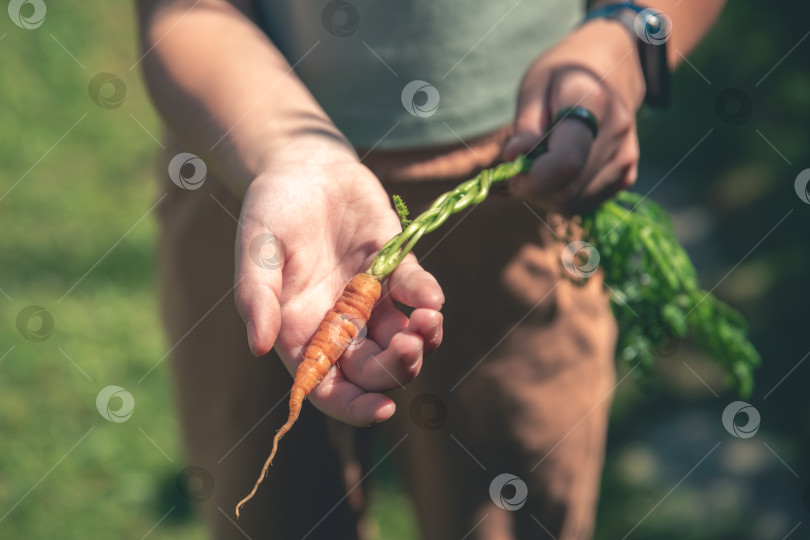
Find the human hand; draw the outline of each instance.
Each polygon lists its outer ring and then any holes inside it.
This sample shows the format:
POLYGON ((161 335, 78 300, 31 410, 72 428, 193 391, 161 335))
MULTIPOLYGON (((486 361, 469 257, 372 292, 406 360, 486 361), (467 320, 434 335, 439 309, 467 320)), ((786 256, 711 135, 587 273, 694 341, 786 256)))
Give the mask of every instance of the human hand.
MULTIPOLYGON (((379 181, 351 152, 328 143, 297 148, 276 160, 250 185, 244 198, 236 244, 236 306, 246 323, 249 343, 255 355, 265 355, 274 346, 288 370, 294 374, 305 346, 352 276, 367 269, 376 252, 402 228, 379 181)), ((445 299, 437 281, 409 255, 390 276, 368 323, 366 339, 356 348, 351 347, 309 396, 314 405, 329 416, 360 427, 389 418, 395 411, 393 400, 381 393, 411 381, 419 372, 424 355, 439 346, 442 336, 442 315, 438 312, 445 299), (409 318, 395 307, 394 300, 415 308, 409 318)))
POLYGON ((631 186, 636 180, 639 151, 634 114, 643 100, 644 90, 643 78, 633 38, 622 25, 614 21, 595 20, 573 31, 557 45, 537 58, 527 71, 520 86, 515 123, 515 134, 505 146, 503 159, 510 160, 533 149, 558 112, 566 107, 581 106, 591 111, 599 122, 599 132, 595 140, 587 125, 574 119, 564 119, 552 128, 547 140, 549 151, 535 160, 530 172, 516 179, 515 194, 541 208, 571 214, 591 210, 620 190, 631 186))

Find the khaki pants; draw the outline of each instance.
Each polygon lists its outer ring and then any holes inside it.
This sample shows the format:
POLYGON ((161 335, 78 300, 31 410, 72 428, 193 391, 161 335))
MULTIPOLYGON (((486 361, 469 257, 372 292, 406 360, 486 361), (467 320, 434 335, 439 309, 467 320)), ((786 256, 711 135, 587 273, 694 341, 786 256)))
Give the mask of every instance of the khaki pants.
MULTIPOLYGON (((167 199, 159 206, 160 228, 159 255, 164 317, 172 352, 172 374, 188 461, 213 475, 214 491, 201 504, 214 538, 335 539, 363 537, 368 529, 361 516, 369 493, 363 477, 383 459, 395 463, 416 511, 422 539, 533 539, 583 540, 592 537, 614 373, 615 324, 598 276, 583 286, 564 278, 559 256, 561 245, 535 213, 517 199, 494 193, 483 203, 456 216, 421 241, 416 253, 421 263, 436 276, 445 293, 445 339, 440 349, 426 360, 421 375, 405 388, 391 393, 399 406, 393 419, 376 428, 356 429, 328 420, 307 403, 295 428, 285 437, 274 467, 238 522, 233 517, 234 504, 249 491, 269 451, 273 434, 286 418, 290 376, 274 354, 256 360, 249 352, 244 326, 233 303, 235 217, 239 216, 240 202, 210 173, 202 188, 183 192, 166 180, 167 199), (499 490, 492 480, 506 472, 519 478, 499 490), (528 491, 524 505, 519 507, 521 482, 528 491), (369 445, 375 434, 382 436, 373 454, 369 445)), ((402 195, 415 216, 436 197, 496 158, 507 129, 470 143, 431 151, 371 153, 365 160, 390 192, 402 195)), ((180 149, 170 146, 166 162, 180 149)))

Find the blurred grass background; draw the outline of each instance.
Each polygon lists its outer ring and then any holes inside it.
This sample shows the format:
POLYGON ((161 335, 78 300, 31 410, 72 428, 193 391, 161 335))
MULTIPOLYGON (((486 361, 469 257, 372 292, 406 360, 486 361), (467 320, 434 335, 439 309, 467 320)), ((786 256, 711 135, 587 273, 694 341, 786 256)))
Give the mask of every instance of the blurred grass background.
MULTIPOLYGON (((164 367, 136 383, 169 349, 160 329, 154 275, 155 224, 149 211, 156 199, 154 175, 160 125, 139 80, 132 9, 128 3, 91 0, 71 9, 65 3, 49 2, 42 27, 25 31, 0 15, 0 256, 0 538, 148 538, 198 539, 206 536, 193 507, 176 485, 184 466, 164 367), (134 415, 125 423, 106 422, 94 408, 97 393, 108 384, 125 387, 135 398, 134 415), (101 72, 112 72, 127 84, 122 106, 105 110, 89 99, 88 82, 101 72), (53 332, 45 341, 27 341, 17 329, 17 315, 28 305, 43 306, 54 318, 53 332)), ((719 415, 736 396, 723 390, 723 375, 685 343, 670 350, 656 374, 643 384, 630 378, 619 387, 613 414, 597 536, 601 540, 621 538, 632 530, 632 538, 715 540, 809 538, 810 525, 802 499, 810 480, 810 404, 806 397, 809 289, 807 279, 810 208, 794 194, 794 178, 809 165, 810 73, 801 67, 808 53, 807 5, 778 10, 739 2, 730 4, 716 30, 675 77, 675 103, 668 112, 642 116, 640 123, 643 156, 639 189, 644 193, 669 174, 652 196, 672 211, 682 239, 694 257, 704 286, 742 310, 751 322, 753 339, 765 357, 752 403, 762 414, 761 431, 752 439, 734 439, 723 430, 719 415), (725 88, 740 89, 742 99, 718 101, 725 88), (707 138, 680 162, 705 133, 707 138)), ((378 476, 374 513, 382 539, 416 538, 407 503, 389 468, 378 476)))

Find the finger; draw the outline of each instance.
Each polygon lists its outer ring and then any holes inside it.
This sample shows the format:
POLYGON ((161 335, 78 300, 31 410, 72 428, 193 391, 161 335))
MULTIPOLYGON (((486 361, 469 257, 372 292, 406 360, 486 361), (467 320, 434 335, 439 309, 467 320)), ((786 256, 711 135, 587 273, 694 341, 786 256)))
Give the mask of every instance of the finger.
POLYGON ((347 379, 365 391, 374 392, 385 391, 404 386, 415 378, 421 368, 423 356, 423 342, 420 336, 411 332, 400 332, 394 336, 386 349, 381 350, 376 345, 368 345, 344 355, 339 363, 341 371, 347 379))
POLYGON ((383 296, 375 307, 371 317, 367 324, 367 332, 369 337, 383 348, 387 347, 392 337, 397 333, 408 327, 409 321, 408 316, 401 312, 394 304, 389 295, 388 297, 383 296))
POLYGON ((439 345, 443 335, 441 314, 433 310, 419 309, 413 312, 407 329, 397 333, 388 340, 387 346, 382 348, 378 342, 368 339, 361 343, 355 343, 344 353, 339 362, 340 369, 347 379, 366 391, 382 391, 402 387, 416 377, 420 371, 425 354, 434 351, 439 345))
POLYGON ((630 187, 635 183, 637 176, 637 165, 633 164, 625 167, 613 173, 608 181, 602 181, 597 179, 602 186, 599 190, 592 194, 581 197, 576 202, 571 205, 571 212, 576 213, 582 213, 590 211, 596 208, 619 192, 630 187))
MULTIPOLYGON (((637 163, 639 156, 638 140, 635 128, 635 116, 622 107, 614 107, 602 120, 604 128, 602 137, 596 141, 589 164, 581 175, 565 187, 565 198, 574 199, 581 197, 591 198, 597 192, 603 190, 605 183, 598 183, 595 179, 612 166, 614 169, 625 168, 632 163, 637 163)), ((615 171, 608 175, 616 179, 619 175, 615 171)))
POLYGON ((445 300, 441 287, 433 276, 422 268, 417 262, 415 256, 409 254, 389 277, 389 292, 392 299, 396 301, 415 308, 426 308, 440 310, 445 300))
POLYGON ((546 97, 543 91, 538 89, 547 88, 547 83, 541 80, 533 81, 526 80, 522 84, 518 95, 514 128, 514 134, 506 144, 502 153, 503 159, 510 161, 534 148, 540 140, 543 129, 548 122, 548 108, 544 103, 546 97))
POLYGON ((419 334, 425 343, 425 349, 427 353, 434 351, 441 344, 443 316, 441 312, 426 308, 418 308, 411 312, 410 317, 405 315, 388 302, 381 302, 382 313, 374 313, 368 325, 368 336, 382 348, 386 348, 394 336, 398 333, 405 330, 419 334))
POLYGON ((253 227, 249 228, 241 227, 236 245, 235 263, 235 300, 237 309, 246 325, 248 343, 254 355, 260 356, 269 352, 277 338, 281 324, 279 299, 281 293, 284 256, 281 241, 265 228, 253 227))
POLYGON ((544 154, 535 160, 529 173, 521 176, 516 191, 518 195, 530 198, 539 198, 558 190, 572 181, 582 173, 586 165, 593 143, 593 136, 589 128, 580 121, 573 119, 563 119, 552 128, 548 137, 548 152, 544 154))
POLYGON ((384 332, 393 330, 396 326, 381 326, 369 329, 367 337, 360 332, 360 340, 354 341, 342 356, 339 362, 340 369, 348 380, 367 391, 381 391, 403 386, 412 380, 420 371, 424 355, 433 351, 440 345, 443 335, 443 318, 440 312, 420 307, 412 312, 410 318, 405 318, 407 326, 389 335, 384 332))
POLYGON ((365 393, 360 395, 348 402, 345 408, 345 422, 355 426, 361 427, 384 421, 390 418, 396 412, 396 406, 393 400, 383 394, 375 393, 365 393))
MULTIPOLYGON (((557 190, 577 178, 584 170, 594 142, 594 137, 589 127, 580 119, 573 116, 564 116, 551 127, 547 136, 548 152, 536 160, 528 176, 531 180, 522 178, 522 194, 538 198, 557 190)), ((585 69, 559 69, 552 74, 548 83, 548 93, 547 114, 556 115, 561 111, 578 107, 586 108, 600 122, 605 118, 608 107, 608 95, 605 89, 592 73, 585 69)), ((521 185, 517 190, 521 193, 521 185)))
POLYGON ((440 346, 443 336, 443 315, 438 311, 422 308, 418 308, 411 313, 407 331, 419 335, 423 342, 424 354, 428 354, 434 351, 440 346))
POLYGON ((604 154, 611 151, 602 145, 602 148, 594 148, 590 160, 577 177, 560 187, 560 197, 565 205, 576 203, 578 199, 591 195, 602 188, 605 184, 597 183, 599 178, 604 183, 606 179, 616 178, 618 174, 615 162, 617 150, 613 148, 612 153, 604 154))
MULTIPOLYGON (((593 178, 586 182, 577 179, 578 189, 565 194, 567 211, 571 213, 580 213, 592 210, 620 191, 628 188, 634 184, 637 176, 639 153, 638 140, 633 131, 624 136, 619 147, 613 156, 609 157, 607 165, 598 170, 593 178)), ((586 173, 590 175, 594 173, 586 173)))
POLYGON ((392 399, 381 393, 368 393, 345 378, 340 370, 330 370, 322 382, 310 394, 309 399, 320 411, 334 418, 349 424, 360 427, 366 426, 386 420, 394 414, 396 407, 392 399))

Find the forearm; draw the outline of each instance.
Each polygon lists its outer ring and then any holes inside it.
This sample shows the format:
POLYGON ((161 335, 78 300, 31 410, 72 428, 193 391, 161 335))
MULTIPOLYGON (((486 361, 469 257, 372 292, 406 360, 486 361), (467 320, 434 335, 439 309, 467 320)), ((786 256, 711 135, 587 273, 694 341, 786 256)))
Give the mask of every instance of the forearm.
POLYGON ((270 166, 272 160, 301 153, 329 153, 356 160, 354 151, 299 79, 283 56, 243 12, 224 0, 183 1, 138 0, 142 57, 141 63, 147 85, 157 108, 173 133, 193 152, 199 155, 239 194, 243 194, 250 182, 270 166))
MULTIPOLYGON (((668 50, 668 62, 671 67, 676 67, 683 59, 700 41, 712 26, 722 10, 726 0, 638 0, 636 3, 644 7, 657 9, 661 11, 670 19, 672 32, 667 44, 668 50)), ((614 3, 618 0, 596 0, 592 3, 592 7, 614 3)))

